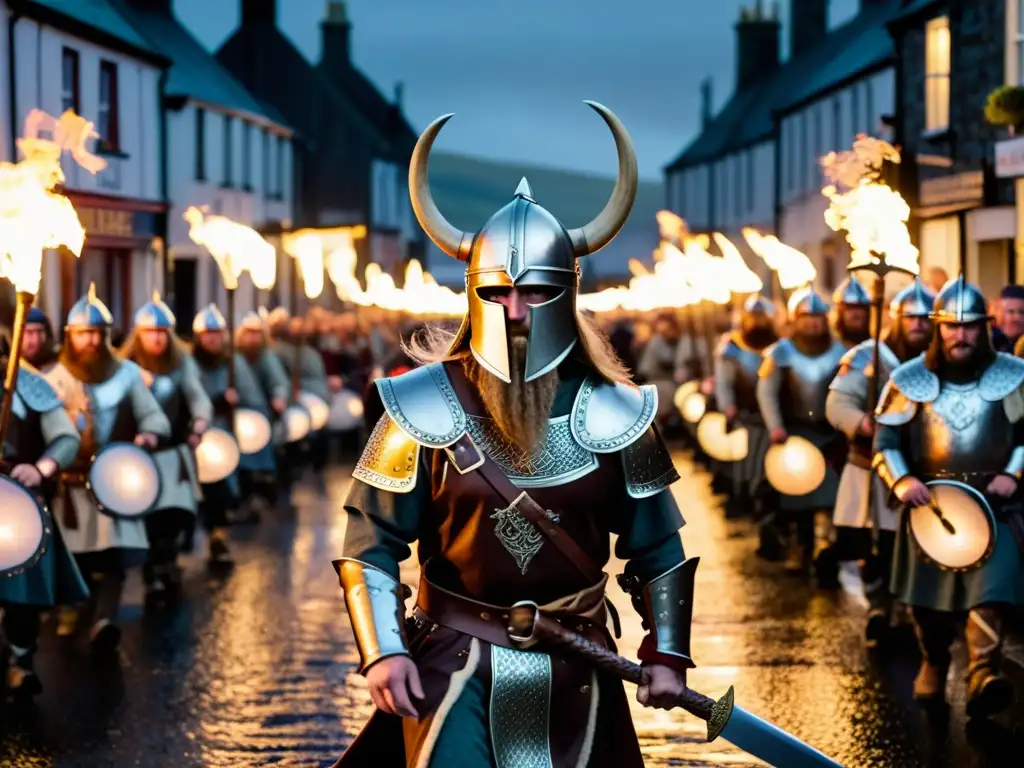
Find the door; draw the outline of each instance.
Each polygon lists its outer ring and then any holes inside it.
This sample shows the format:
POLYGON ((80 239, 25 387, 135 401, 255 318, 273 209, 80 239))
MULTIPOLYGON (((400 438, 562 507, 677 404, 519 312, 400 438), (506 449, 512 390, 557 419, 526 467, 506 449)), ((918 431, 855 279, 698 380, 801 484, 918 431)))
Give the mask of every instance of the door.
POLYGON ((182 259, 174 260, 173 279, 173 304, 172 308, 176 317, 178 334, 185 336, 190 335, 193 318, 197 312, 196 299, 198 290, 196 266, 196 259, 182 259))

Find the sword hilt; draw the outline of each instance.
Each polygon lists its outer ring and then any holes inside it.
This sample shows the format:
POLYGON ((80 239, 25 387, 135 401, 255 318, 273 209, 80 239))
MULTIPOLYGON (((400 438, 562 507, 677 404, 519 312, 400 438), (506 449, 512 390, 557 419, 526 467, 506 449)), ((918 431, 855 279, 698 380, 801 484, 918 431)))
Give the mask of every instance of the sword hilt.
MULTIPOLYGON (((645 684, 643 667, 629 660, 565 627, 554 618, 544 615, 536 604, 531 602, 520 602, 513 606, 509 613, 508 636, 513 646, 520 650, 530 650, 539 645, 544 650, 556 650, 586 661, 589 665, 625 681, 640 685, 645 684)), ((675 705, 706 722, 708 729, 708 743, 718 737, 728 722, 733 710, 734 692, 732 686, 718 702, 687 687, 679 697, 675 705)))

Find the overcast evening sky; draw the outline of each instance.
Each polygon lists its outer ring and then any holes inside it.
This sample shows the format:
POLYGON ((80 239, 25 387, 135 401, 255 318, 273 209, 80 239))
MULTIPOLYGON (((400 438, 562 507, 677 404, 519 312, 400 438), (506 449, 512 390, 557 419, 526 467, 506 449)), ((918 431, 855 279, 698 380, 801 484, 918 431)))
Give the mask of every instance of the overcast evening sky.
MULTIPOLYGON (((752 0, 518 0, 513 4, 478 0, 348 0, 354 61, 390 97, 398 80, 404 82, 405 113, 418 131, 443 112, 457 113, 438 138, 438 149, 490 158, 612 175, 615 167, 614 149, 603 123, 580 101, 597 100, 615 111, 630 132, 636 146, 641 175, 659 180, 662 167, 676 156, 697 131, 700 109, 699 81, 711 74, 716 110, 732 90, 735 63, 734 26, 741 6, 755 4, 752 0)), ((239 19, 240 0, 175 0, 178 15, 208 48, 215 50, 234 29, 239 19)), ((319 61, 321 47, 319 23, 325 14, 326 0, 278 0, 278 24, 310 61, 319 61)), ((831 0, 832 24, 850 17, 859 0, 831 0)), ((782 0, 783 50, 787 47, 788 0, 782 0)))

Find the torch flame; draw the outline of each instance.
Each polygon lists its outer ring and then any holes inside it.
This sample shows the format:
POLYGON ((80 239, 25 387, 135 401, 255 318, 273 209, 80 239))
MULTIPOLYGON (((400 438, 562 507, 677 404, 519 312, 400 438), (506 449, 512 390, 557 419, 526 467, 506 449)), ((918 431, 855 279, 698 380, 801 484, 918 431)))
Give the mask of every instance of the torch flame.
POLYGON ((43 251, 63 246, 79 257, 84 244, 85 234, 71 201, 54 190, 65 179, 60 163, 61 154, 68 150, 80 165, 93 174, 106 167, 106 162, 86 151, 86 142, 96 136, 92 123, 67 110, 58 120, 40 110, 33 110, 26 118, 23 137, 16 143, 23 159, 16 163, 0 162, 0 275, 10 280, 18 292, 38 294, 41 277, 43 251), (52 139, 41 138, 40 131, 50 131, 52 139))
POLYGON ((915 274, 919 273, 918 250, 911 242, 907 224, 910 214, 909 206, 900 194, 888 186, 881 178, 881 168, 884 161, 899 163, 899 151, 883 140, 859 135, 851 150, 839 153, 831 152, 822 159, 821 164, 830 183, 822 189, 822 194, 830 200, 830 206, 825 215, 825 221, 835 232, 846 230, 846 239, 851 248, 850 270, 881 264, 879 256, 884 255, 886 265, 915 274))
POLYGON ((759 276, 749 268, 738 249, 724 234, 716 232, 713 236, 714 240, 722 254, 732 293, 743 294, 760 292, 763 287, 763 282, 759 276))
POLYGON ((800 251, 781 242, 774 235, 763 235, 753 228, 744 228, 741 233, 753 251, 764 260, 769 267, 777 273, 782 290, 791 290, 809 285, 817 276, 816 270, 807 256, 800 251))
POLYGON ((238 280, 243 272, 248 268, 257 288, 265 290, 274 284, 272 280, 269 287, 262 284, 276 263, 276 253, 274 247, 252 228, 219 215, 207 215, 205 210, 192 206, 185 211, 184 218, 190 225, 189 237, 197 244, 206 247, 217 263, 226 289, 233 290, 238 289, 238 280))

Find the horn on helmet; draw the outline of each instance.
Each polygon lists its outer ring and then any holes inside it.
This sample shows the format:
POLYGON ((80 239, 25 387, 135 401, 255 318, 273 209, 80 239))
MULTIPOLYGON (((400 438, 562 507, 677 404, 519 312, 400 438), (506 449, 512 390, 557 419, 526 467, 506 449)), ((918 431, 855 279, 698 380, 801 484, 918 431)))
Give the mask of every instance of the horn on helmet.
POLYGON ((618 233, 629 217, 638 187, 638 173, 636 157, 631 138, 619 119, 609 109, 594 101, 584 101, 597 112, 609 127, 615 140, 618 157, 618 176, 609 201, 595 219, 583 227, 568 231, 577 258, 597 252, 609 243, 618 233))
POLYGON ((469 259, 474 234, 463 232, 449 223, 438 208, 431 194, 428 175, 429 154, 437 135, 454 113, 438 117, 420 135, 411 157, 409 175, 409 188, 411 204, 415 215, 421 227, 438 248, 448 255, 466 263, 469 259))

